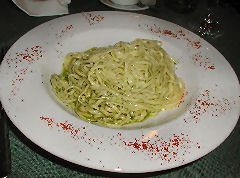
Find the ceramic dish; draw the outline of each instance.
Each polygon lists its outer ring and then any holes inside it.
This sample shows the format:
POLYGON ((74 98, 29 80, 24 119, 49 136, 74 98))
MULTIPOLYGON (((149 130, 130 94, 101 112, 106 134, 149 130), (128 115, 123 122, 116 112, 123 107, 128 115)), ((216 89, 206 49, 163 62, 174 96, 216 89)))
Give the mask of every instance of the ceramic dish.
POLYGON ((33 29, 20 38, 8 51, 0 67, 0 99, 10 119, 23 134, 40 147, 61 158, 80 165, 100 170, 119 172, 148 172, 164 170, 180 166, 196 160, 209 153, 225 140, 234 128, 239 118, 240 106, 240 91, 239 82, 236 75, 225 58, 211 45, 198 36, 175 24, 153 17, 133 13, 121 12, 99 12, 87 12, 56 18, 33 29), (111 45, 119 41, 131 41, 137 38, 142 38, 159 40, 163 41, 163 48, 178 61, 176 72, 186 83, 186 88, 184 100, 177 109, 167 112, 161 112, 158 116, 140 124, 119 129, 113 129, 95 125, 79 119, 65 109, 53 96, 49 80, 52 73, 61 73, 64 57, 68 52, 77 51, 83 51, 95 46, 104 46, 111 45))

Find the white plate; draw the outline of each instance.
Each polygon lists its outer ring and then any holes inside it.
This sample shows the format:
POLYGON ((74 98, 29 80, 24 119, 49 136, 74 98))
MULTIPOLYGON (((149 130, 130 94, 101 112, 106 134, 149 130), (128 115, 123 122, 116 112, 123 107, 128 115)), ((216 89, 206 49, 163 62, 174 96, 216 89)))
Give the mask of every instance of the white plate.
POLYGON ((0 98, 9 117, 19 130, 27 137, 42 148, 57 156, 74 163, 96 169, 117 172, 146 172, 164 170, 180 166, 193 161, 207 154, 224 141, 233 129, 239 117, 240 99, 240 89, 238 79, 226 59, 211 45, 199 37, 178 25, 156 18, 132 13, 120 12, 102 12, 87 12, 61 17, 38 26, 20 38, 8 51, 0 67, 0 98), (77 118, 56 102, 51 92, 49 80, 51 74, 61 72, 64 56, 70 51, 82 51, 95 46, 105 46, 121 41, 131 41, 137 38, 143 38, 161 40, 164 48, 170 55, 178 60, 177 73, 186 82, 186 91, 184 101, 174 112, 162 112, 156 117, 140 125, 141 128, 121 129, 112 129, 91 124, 77 118), (157 120, 163 120, 162 124, 157 120))
POLYGON ((149 8, 148 6, 141 4, 142 5, 137 4, 131 5, 124 5, 116 4, 110 0, 101 0, 99 1, 106 5, 113 8, 121 10, 134 11, 145 10, 149 8))

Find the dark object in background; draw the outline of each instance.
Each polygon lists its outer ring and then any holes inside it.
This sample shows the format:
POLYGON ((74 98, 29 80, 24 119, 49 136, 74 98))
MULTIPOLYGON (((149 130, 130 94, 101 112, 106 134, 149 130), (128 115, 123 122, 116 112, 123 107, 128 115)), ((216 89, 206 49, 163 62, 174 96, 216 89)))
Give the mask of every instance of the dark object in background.
MULTIPOLYGON (((10 148, 10 144, 9 137, 7 120, 8 118, 0 102, 0 112, 1 110, 0 119, 0 177, 2 177, 6 176, 10 174, 11 166, 11 161, 10 148)), ((0 54, 0 63, 1 63, 4 56, 8 49, 9 48, 2 48, 0 54)))
POLYGON ((198 0, 165 0, 164 3, 166 6, 167 7, 172 10, 176 12, 183 13, 189 13, 195 10, 197 6, 198 2, 198 0))
MULTIPOLYGON (((0 177, 2 177, 7 176, 10 172, 11 159, 10 158, 10 152, 9 139, 8 132, 7 117, 5 113, 4 109, 1 108, 0 125, 0 177)), ((1 104, 0 107, 2 107, 1 104)))
POLYGON ((240 14, 240 1, 238 0, 220 0, 220 4, 223 3, 227 3, 231 5, 232 7, 236 9, 239 14, 240 14))

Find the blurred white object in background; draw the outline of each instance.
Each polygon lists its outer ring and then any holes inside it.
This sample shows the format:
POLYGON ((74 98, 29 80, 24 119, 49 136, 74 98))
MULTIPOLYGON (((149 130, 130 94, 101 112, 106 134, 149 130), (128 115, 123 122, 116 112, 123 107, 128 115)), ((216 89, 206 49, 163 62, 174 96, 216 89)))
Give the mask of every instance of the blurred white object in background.
MULTIPOLYGON (((134 11, 145 10, 149 8, 150 7, 141 3, 139 2, 141 1, 137 0, 137 3, 136 4, 128 5, 124 5, 118 4, 114 2, 111 0, 98 0, 102 3, 110 7, 121 10, 134 11)), ((120 1, 122 0, 118 0, 120 1)), ((133 1, 132 2, 133 4, 133 1)))
POLYGON ((68 8, 68 4, 71 3, 71 0, 12 0, 18 7, 26 13, 31 16, 46 16, 69 14, 68 8))
POLYGON ((71 0, 58 0, 61 4, 66 5, 70 4, 71 2, 71 0))
POLYGON ((124 5, 133 5, 138 3, 140 1, 138 0, 111 0, 112 2, 117 4, 124 5))
POLYGON ((123 5, 133 5, 138 3, 139 1, 143 4, 148 6, 152 6, 156 4, 156 0, 111 0, 113 3, 123 5))

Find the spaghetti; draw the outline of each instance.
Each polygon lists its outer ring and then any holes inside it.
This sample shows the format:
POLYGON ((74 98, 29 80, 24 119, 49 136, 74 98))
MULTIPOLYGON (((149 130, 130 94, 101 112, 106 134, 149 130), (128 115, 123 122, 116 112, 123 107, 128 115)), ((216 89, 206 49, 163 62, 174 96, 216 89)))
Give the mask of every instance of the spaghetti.
POLYGON ((160 41, 141 39, 137 39, 132 42, 119 42, 113 46, 92 48, 84 52, 72 52, 66 55, 63 65, 63 70, 61 74, 53 74, 50 79, 53 91, 58 98, 67 106, 73 110, 81 118, 88 121, 111 127, 124 125, 139 122, 141 122, 151 116, 156 116, 160 111, 174 108, 178 106, 184 91, 184 83, 175 73, 175 62, 164 50, 160 41))

